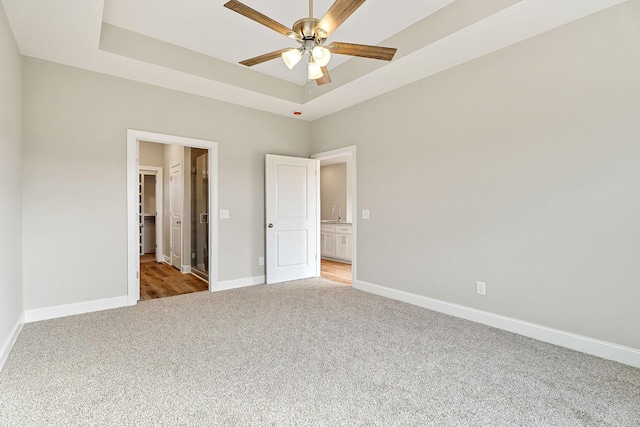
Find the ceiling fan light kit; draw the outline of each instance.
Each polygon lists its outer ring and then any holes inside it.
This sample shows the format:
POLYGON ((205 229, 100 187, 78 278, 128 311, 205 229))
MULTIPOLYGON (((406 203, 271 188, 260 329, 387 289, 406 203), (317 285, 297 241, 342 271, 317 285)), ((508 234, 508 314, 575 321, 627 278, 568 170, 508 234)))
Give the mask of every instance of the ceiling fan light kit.
POLYGON ((315 80, 320 78, 324 75, 320 66, 315 62, 311 59, 309 62, 308 67, 308 79, 311 80, 315 80))
POLYGON ((331 58, 331 54, 329 50, 323 46, 317 45, 312 50, 312 54, 315 62, 321 67, 328 65, 331 58))
POLYGON ((294 39, 300 43, 300 48, 283 49, 239 62, 241 65, 252 66, 274 59, 280 56, 287 67, 292 70, 305 54, 309 55, 307 74, 309 80, 316 80, 318 86, 332 82, 326 67, 330 61, 332 53, 337 54, 391 61, 397 49, 392 48, 336 42, 323 46, 326 39, 354 12, 363 4, 366 0, 336 0, 321 20, 313 18, 313 0, 309 0, 309 18, 298 19, 290 29, 268 17, 236 0, 229 0, 224 6, 285 36, 294 39))
POLYGON ((282 59, 285 64, 290 70, 294 68, 297 63, 301 60, 302 54, 299 49, 293 49, 286 50, 282 54, 282 59))

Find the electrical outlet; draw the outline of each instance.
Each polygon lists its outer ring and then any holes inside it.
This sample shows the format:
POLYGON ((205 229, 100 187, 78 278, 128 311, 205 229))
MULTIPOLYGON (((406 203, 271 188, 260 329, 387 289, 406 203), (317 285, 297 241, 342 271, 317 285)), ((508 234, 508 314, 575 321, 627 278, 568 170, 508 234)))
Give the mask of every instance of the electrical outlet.
POLYGON ((219 214, 220 219, 229 219, 229 210, 221 210, 220 209, 219 214))
POLYGON ((259 266, 263 266, 264 264, 264 257, 259 257, 258 261, 259 265, 259 266))
POLYGON ((486 293, 486 284, 485 282, 477 281, 477 294, 481 295, 485 295, 486 293))

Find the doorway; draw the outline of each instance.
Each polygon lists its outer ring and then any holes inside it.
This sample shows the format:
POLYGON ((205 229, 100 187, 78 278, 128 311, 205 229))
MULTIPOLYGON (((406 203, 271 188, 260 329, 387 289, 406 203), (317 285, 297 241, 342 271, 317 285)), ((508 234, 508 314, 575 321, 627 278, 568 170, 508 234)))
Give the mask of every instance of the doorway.
POLYGON ((356 246, 356 146, 349 146, 343 148, 320 153, 310 156, 320 161, 320 254, 320 275, 325 278, 350 287, 355 282, 356 246))
POLYGON ((140 251, 141 260, 154 260, 158 262, 162 262, 163 244, 163 173, 163 167, 144 165, 139 165, 139 203, 140 251))
MULTIPOLYGON (((176 198, 166 197, 170 203, 157 211, 165 211, 165 224, 155 224, 166 230, 164 252, 159 254, 157 261, 172 269, 177 273, 201 281, 209 281, 205 287, 212 291, 217 289, 217 221, 209 222, 208 213, 217 210, 217 179, 218 147, 216 142, 129 129, 127 133, 128 243, 128 305, 135 305, 140 298, 140 280, 141 276, 140 259, 139 211, 140 143, 148 143, 163 144, 167 150, 181 153, 180 161, 172 160, 170 165, 165 168, 167 193, 170 188, 170 177, 183 182, 181 194, 176 194, 176 198), (191 150, 196 152, 196 159, 200 157, 200 178, 206 176, 206 182, 192 190, 193 177, 187 174, 191 173, 191 150), (201 258, 193 257, 191 240, 192 232, 196 234, 204 229, 207 235, 199 236, 195 245, 200 248, 201 258), (195 204, 201 210, 203 221, 206 221, 206 228, 200 227, 200 221, 192 221, 191 208, 195 204), (199 279, 191 275, 193 269, 194 260, 202 260, 195 268, 207 273, 205 278, 198 274, 199 279), (192 193, 202 196, 200 201, 194 202, 191 198, 192 193), (180 171, 170 166, 179 165, 180 171), (176 268, 169 266, 177 263, 176 268), (174 226, 179 226, 179 233, 174 226)), ((174 185, 173 192, 178 189, 174 185)))

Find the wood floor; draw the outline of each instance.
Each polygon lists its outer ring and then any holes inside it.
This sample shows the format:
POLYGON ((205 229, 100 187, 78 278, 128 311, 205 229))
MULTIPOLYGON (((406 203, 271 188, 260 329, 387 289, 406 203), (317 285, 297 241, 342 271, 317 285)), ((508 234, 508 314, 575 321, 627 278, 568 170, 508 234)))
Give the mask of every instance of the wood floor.
POLYGON ((352 283, 352 268, 351 264, 349 264, 333 261, 322 259, 321 262, 321 276, 327 279, 341 284, 350 286, 352 283))
POLYGON ((191 274, 183 274, 175 268, 167 264, 147 261, 140 263, 140 300, 146 300, 179 295, 208 290, 208 284, 191 274))
MULTIPOLYGON (((179 295, 208 290, 208 284, 191 274, 183 274, 175 268, 163 263, 157 263, 154 256, 146 256, 141 256, 140 269, 140 296, 141 300, 146 300, 179 295)), ((329 280, 348 286, 352 285, 352 270, 350 264, 342 263, 323 259, 321 262, 321 276, 329 280)))

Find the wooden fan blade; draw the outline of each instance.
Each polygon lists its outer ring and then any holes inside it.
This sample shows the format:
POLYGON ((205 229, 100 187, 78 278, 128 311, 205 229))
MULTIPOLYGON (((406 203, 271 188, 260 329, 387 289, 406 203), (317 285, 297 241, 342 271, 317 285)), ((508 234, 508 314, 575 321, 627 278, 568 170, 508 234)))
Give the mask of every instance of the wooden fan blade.
POLYGON ((287 48, 265 54, 249 59, 240 62, 240 64, 250 67, 270 60, 275 59, 281 56, 283 52, 290 50, 290 48, 287 48))
POLYGON ((223 5, 225 7, 238 13, 275 31, 285 36, 288 36, 295 33, 289 28, 283 25, 261 13, 235 0, 232 0, 223 5))
POLYGON ((333 53, 337 54, 355 56, 375 59, 388 61, 392 60, 397 50, 396 48, 392 48, 376 46, 338 42, 333 42, 325 47, 333 53))
POLYGON ((364 0, 336 0, 321 20, 316 27, 316 29, 323 29, 326 33, 326 38, 334 31, 356 10, 366 1, 364 0))
POLYGON ((325 66, 326 67, 321 67, 322 73, 323 71, 323 75, 321 78, 317 79, 316 80, 317 85, 320 86, 326 84, 331 83, 331 79, 327 67, 325 66))

